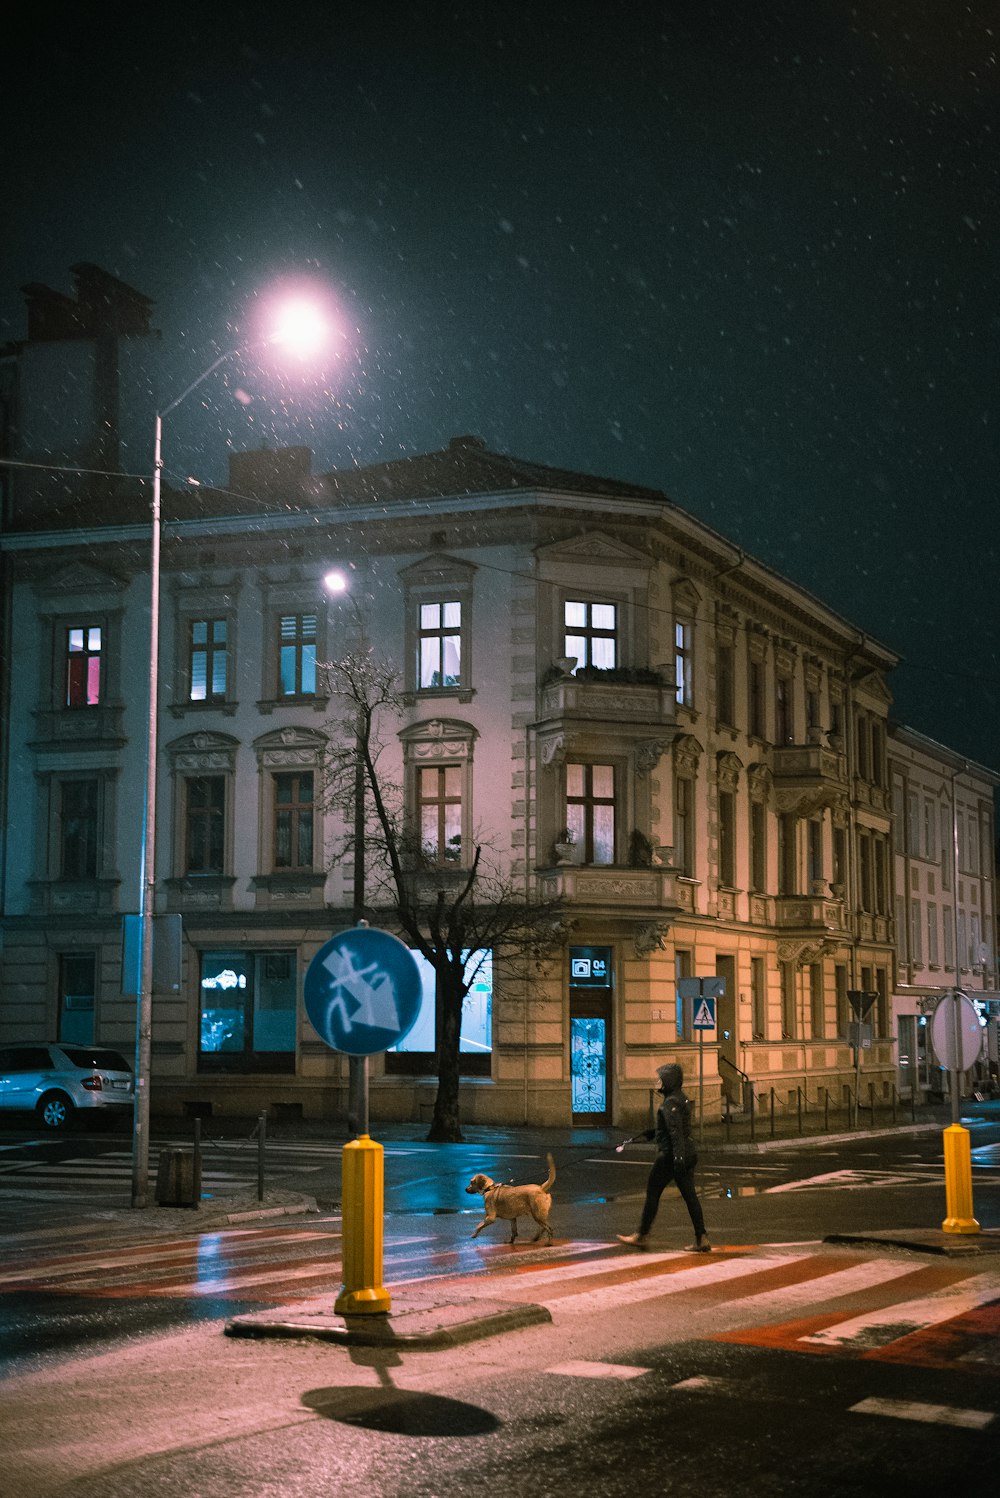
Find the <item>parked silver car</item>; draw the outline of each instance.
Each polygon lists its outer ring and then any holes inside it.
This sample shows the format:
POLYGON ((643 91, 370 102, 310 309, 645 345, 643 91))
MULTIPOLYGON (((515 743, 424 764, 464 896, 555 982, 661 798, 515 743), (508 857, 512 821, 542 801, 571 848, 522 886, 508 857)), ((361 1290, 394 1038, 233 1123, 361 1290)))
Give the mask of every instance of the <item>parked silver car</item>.
POLYGON ((51 1130, 65 1129, 77 1111, 95 1119, 100 1115, 110 1119, 123 1117, 132 1106, 134 1086, 132 1070, 128 1060, 114 1049, 67 1043, 28 1043, 0 1046, 0 1110, 16 1112, 34 1112, 43 1126, 51 1130))

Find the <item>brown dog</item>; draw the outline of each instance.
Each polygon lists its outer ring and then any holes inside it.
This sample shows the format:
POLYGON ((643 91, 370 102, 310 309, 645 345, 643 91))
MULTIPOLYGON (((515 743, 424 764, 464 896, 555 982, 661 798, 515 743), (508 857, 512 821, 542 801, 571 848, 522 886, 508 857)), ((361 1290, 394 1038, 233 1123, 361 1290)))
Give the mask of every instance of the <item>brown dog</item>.
POLYGON ((511 1221, 510 1243, 514 1243, 517 1237, 517 1222, 520 1215, 530 1215, 540 1227, 533 1240, 537 1242, 545 1232, 551 1245, 553 1233, 547 1218, 551 1207, 551 1190, 557 1177, 553 1157, 548 1153, 549 1176, 543 1185, 517 1185, 497 1183, 485 1174, 476 1174, 465 1189, 467 1194, 482 1194, 486 1215, 471 1235, 474 1239, 481 1231, 499 1218, 511 1221))

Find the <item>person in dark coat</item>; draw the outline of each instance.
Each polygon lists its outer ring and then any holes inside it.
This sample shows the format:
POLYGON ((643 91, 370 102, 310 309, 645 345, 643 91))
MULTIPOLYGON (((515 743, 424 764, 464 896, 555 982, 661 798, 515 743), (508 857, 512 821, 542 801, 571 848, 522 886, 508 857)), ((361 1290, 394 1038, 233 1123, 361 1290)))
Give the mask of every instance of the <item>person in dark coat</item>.
POLYGON ((682 1089, 683 1073, 680 1064, 670 1063, 658 1068, 660 1102, 654 1128, 632 1137, 617 1147, 619 1153, 628 1143, 655 1140, 657 1153, 648 1177, 645 1201, 638 1231, 628 1235, 617 1235, 620 1242, 639 1247, 645 1246, 664 1190, 671 1181, 675 1182, 688 1210, 695 1233, 695 1241, 686 1251, 708 1252, 712 1249, 706 1233, 702 1209, 694 1184, 693 1173, 698 1159, 691 1132, 691 1102, 682 1089))

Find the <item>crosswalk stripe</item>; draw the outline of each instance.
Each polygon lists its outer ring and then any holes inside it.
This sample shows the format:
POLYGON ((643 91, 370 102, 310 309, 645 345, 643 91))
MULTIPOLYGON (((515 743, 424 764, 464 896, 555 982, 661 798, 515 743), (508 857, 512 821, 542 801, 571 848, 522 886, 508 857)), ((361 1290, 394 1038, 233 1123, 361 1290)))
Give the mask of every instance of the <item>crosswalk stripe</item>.
POLYGON ((952 1319, 996 1299, 1000 1285, 995 1273, 971 1277, 958 1285, 944 1288, 927 1297, 896 1304, 867 1312, 801 1337, 798 1341, 845 1350, 865 1351, 882 1347, 903 1337, 952 1319))
POLYGON ((848 1413, 872 1414, 907 1420, 941 1424, 973 1429, 985 1429, 996 1418, 993 1412, 877 1397, 869 1397, 850 1407, 848 1413))

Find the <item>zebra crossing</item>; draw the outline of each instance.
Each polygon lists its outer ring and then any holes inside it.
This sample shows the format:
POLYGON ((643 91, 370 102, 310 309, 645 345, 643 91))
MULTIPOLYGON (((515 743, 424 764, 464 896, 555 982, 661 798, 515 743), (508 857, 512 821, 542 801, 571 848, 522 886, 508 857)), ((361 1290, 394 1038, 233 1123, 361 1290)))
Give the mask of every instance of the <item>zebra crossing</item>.
MULTIPOLYGON (((983 1270, 983 1260, 927 1262, 830 1250, 817 1245, 721 1246, 709 1258, 680 1251, 629 1253, 605 1241, 557 1240, 552 1248, 443 1242, 439 1235, 403 1234, 386 1238, 383 1278, 396 1306, 405 1303, 407 1292, 434 1288, 435 1294, 543 1304, 555 1322, 592 1315, 620 1316, 628 1307, 643 1307, 653 1325, 657 1305, 724 1311, 727 1329, 707 1332, 701 1340, 935 1368, 958 1368, 994 1376, 1000 1373, 1000 1267, 983 1270)), ((172 1298, 223 1306, 308 1303, 335 1297, 341 1282, 341 1220, 333 1216, 299 1223, 264 1223, 94 1247, 81 1234, 73 1241, 18 1239, 18 1261, 0 1268, 0 1297, 172 1298)))

